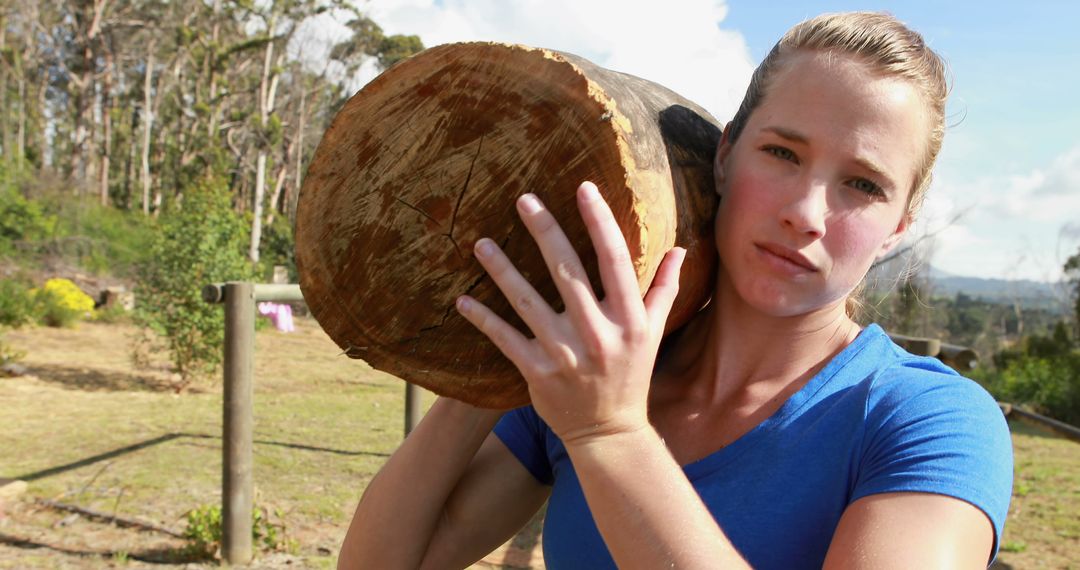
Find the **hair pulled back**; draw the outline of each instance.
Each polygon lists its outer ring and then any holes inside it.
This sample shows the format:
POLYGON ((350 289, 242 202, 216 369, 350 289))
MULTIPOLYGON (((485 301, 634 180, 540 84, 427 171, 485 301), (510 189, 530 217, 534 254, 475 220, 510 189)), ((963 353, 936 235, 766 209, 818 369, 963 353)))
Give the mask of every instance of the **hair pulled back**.
POLYGON ((930 183, 932 167, 940 150, 945 130, 945 105, 949 89, 946 78, 946 67, 941 57, 926 45, 922 36, 889 14, 877 12, 850 12, 834 14, 825 14, 797 24, 782 37, 756 69, 740 107, 729 125, 729 141, 735 142, 751 116, 767 94, 771 79, 789 56, 799 51, 812 51, 851 56, 863 62, 876 72, 908 81, 921 94, 926 106, 931 126, 925 155, 919 164, 908 199, 907 215, 913 217, 918 212, 930 183))

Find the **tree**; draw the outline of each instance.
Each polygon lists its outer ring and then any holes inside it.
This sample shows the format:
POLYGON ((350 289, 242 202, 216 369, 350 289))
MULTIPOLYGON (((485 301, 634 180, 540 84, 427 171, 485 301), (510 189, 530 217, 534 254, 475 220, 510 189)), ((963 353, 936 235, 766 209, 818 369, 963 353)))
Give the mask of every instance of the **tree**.
POLYGON ((182 209, 175 209, 166 213, 150 246, 150 261, 139 267, 137 291, 139 303, 136 315, 138 322, 165 339, 175 369, 182 378, 181 388, 195 379, 208 374, 220 363, 224 338, 223 317, 219 306, 205 303, 200 296, 202 287, 210 283, 237 280, 253 280, 255 273, 245 254, 247 237, 244 220, 232 210, 228 193, 220 180, 210 180, 189 189, 182 209))
POLYGON ((1071 287, 1071 292, 1073 304, 1073 316, 1072 316, 1074 331, 1073 336, 1074 342, 1080 343, 1080 249, 1077 253, 1069 257, 1063 267, 1068 282, 1071 287))

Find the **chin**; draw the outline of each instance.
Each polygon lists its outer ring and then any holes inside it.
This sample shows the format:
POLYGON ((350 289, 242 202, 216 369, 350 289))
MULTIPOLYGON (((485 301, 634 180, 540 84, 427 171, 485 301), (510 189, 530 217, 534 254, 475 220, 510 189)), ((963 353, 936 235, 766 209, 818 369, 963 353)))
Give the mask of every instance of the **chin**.
POLYGON ((789 287, 779 287, 772 283, 755 283, 751 282, 744 288, 740 287, 739 293, 744 302, 757 311, 769 316, 779 318, 788 318, 835 310, 844 311, 846 295, 839 292, 832 292, 828 293, 803 291, 789 287))

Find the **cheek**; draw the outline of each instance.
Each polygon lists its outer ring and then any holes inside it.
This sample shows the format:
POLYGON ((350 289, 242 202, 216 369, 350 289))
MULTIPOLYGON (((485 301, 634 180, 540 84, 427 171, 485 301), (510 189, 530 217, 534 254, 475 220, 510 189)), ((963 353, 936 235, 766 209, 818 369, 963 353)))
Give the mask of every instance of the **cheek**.
POLYGON ((837 224, 826 233, 826 240, 830 242, 833 259, 837 266, 841 266, 856 271, 865 272, 874 262, 880 253, 882 244, 891 233, 879 225, 870 220, 849 219, 837 224))

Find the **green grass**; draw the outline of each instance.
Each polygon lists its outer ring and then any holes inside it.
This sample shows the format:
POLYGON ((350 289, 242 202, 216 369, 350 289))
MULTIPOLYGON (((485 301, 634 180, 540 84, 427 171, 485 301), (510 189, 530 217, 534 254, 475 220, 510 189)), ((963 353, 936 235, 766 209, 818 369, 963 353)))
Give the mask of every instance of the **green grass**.
POLYGON ((1020 568, 1080 568, 1080 463, 1080 443, 1068 440, 1039 427, 1019 421, 1009 421, 1013 435, 1015 466, 1013 496, 998 559, 1003 567, 1020 568))

